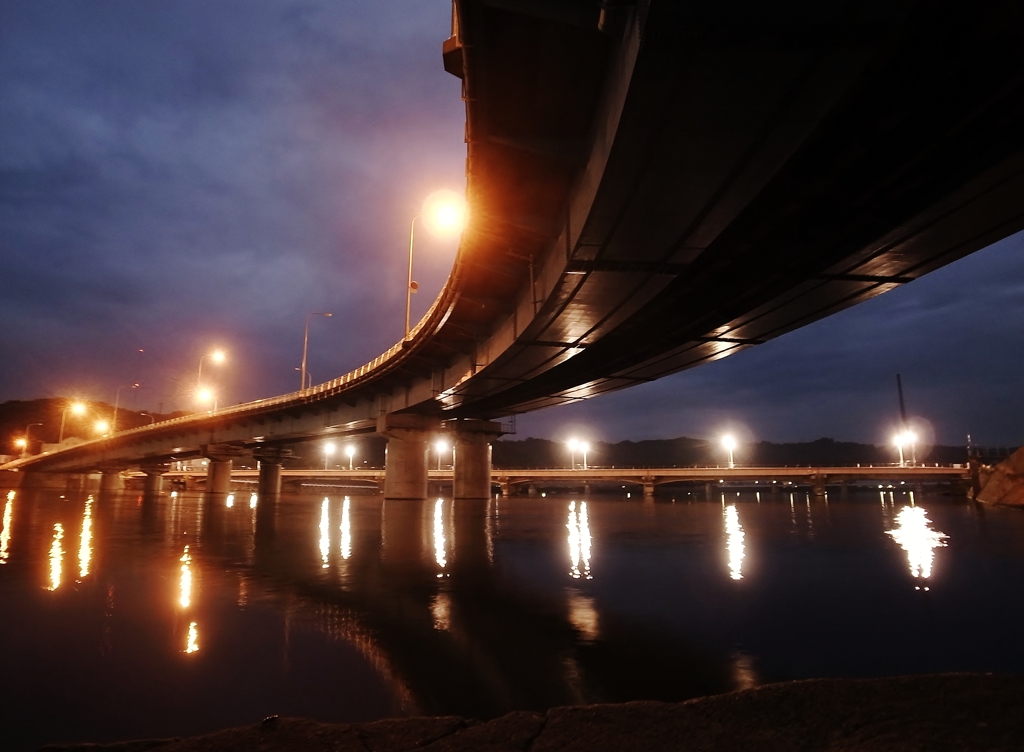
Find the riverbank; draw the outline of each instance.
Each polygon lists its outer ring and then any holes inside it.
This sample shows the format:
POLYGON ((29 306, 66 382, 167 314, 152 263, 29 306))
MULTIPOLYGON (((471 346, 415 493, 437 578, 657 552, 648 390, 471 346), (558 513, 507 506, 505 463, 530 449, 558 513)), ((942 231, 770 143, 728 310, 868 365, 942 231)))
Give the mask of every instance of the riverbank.
POLYGON ((971 674, 944 674, 874 679, 820 679, 776 684, 677 703, 646 702, 555 708, 541 714, 518 711, 484 723, 455 717, 394 719, 362 724, 325 724, 303 719, 271 718, 256 724, 186 739, 151 740, 105 745, 50 745, 45 752, 251 752, 317 752, 399 752, 403 750, 509 752, 585 751, 590 752, 755 750, 851 752, 855 750, 878 752, 913 750, 1024 750, 1024 677, 971 674))

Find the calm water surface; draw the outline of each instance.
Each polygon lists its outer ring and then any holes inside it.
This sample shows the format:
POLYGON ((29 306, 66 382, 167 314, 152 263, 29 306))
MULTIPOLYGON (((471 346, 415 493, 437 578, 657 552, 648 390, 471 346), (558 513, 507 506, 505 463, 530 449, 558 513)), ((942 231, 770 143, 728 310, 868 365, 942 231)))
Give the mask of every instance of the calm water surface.
POLYGON ((777 680, 819 676, 862 676, 958 670, 1024 673, 1024 512, 979 507, 958 498, 853 492, 845 499, 729 492, 716 502, 660 499, 654 505, 621 498, 562 496, 482 502, 382 502, 379 496, 346 496, 339 490, 326 496, 284 496, 274 505, 242 492, 216 502, 195 493, 144 501, 138 494, 97 495, 22 490, 0 497, 0 725, 10 749, 31 749, 46 742, 186 735, 255 721, 274 712, 342 722, 424 713, 492 717, 514 709, 541 709, 559 704, 651 698, 674 700, 777 680))

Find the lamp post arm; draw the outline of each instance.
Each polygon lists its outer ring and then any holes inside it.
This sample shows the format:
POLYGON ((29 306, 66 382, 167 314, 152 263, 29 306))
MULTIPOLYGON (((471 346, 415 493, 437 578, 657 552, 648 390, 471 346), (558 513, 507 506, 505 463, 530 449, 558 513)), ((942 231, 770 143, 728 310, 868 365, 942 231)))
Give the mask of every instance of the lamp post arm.
POLYGON ((304 390, 306 387, 306 374, 307 362, 308 342, 309 322, 311 314, 307 314, 305 318, 303 349, 300 373, 300 390, 304 390))
POLYGON ((415 215, 411 221, 410 228, 407 278, 405 320, 405 338, 408 338, 410 330, 411 297, 413 280, 412 278, 414 239, 414 233, 416 220, 420 219, 421 215, 415 215))

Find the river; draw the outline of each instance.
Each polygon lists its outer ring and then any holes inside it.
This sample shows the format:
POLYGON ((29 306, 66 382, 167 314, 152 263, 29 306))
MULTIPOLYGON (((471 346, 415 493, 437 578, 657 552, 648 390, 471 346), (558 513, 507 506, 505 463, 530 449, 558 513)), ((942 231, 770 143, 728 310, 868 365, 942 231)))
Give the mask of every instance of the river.
POLYGON ((1024 672, 1024 512, 980 506, 961 498, 897 490, 854 490, 841 498, 728 490, 711 502, 679 492, 651 503, 619 496, 548 495, 475 502, 392 502, 327 487, 314 494, 284 495, 275 504, 243 491, 215 501, 191 492, 145 500, 139 495, 14 491, 0 497, 0 721, 6 749, 33 749, 43 742, 96 741, 187 735, 253 722, 273 713, 344 722, 417 714, 454 714, 488 719, 511 710, 647 698, 675 700, 780 680, 825 676, 873 676, 942 671, 1024 672))

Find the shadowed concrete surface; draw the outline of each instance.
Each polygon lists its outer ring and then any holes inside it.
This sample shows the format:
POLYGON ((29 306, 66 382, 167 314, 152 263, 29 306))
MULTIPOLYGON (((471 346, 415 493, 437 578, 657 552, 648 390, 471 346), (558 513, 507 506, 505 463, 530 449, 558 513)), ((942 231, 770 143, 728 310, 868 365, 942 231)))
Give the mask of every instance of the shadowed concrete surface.
POLYGON ((271 717, 261 723, 188 739, 152 740, 105 745, 68 745, 44 747, 47 752, 101 750, 105 752, 134 752, 158 748, 160 752, 273 751, 393 752, 416 749, 434 752, 464 750, 544 752, 550 750, 608 751, 655 750, 849 750, 1024 750, 1024 677, 977 674, 946 674, 875 679, 820 679, 776 684, 678 703, 643 702, 554 708, 543 714, 517 711, 485 723, 453 717, 396 719, 360 724, 323 724, 308 720, 271 717))

